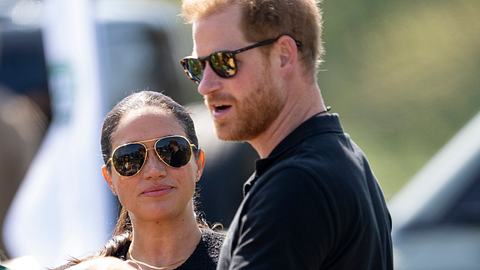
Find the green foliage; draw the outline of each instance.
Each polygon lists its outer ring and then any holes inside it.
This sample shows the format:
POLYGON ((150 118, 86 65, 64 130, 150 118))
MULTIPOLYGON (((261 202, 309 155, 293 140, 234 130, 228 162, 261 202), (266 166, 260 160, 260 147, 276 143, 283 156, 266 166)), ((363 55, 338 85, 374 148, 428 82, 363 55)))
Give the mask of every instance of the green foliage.
POLYGON ((366 152, 386 194, 389 198, 419 170, 438 149, 480 109, 480 78, 477 74, 480 68, 480 1, 472 0, 455 1, 427 0, 422 1, 336 0, 325 0, 322 5, 325 22, 324 40, 327 52, 319 77, 320 86, 327 103, 341 115, 345 129, 366 152))

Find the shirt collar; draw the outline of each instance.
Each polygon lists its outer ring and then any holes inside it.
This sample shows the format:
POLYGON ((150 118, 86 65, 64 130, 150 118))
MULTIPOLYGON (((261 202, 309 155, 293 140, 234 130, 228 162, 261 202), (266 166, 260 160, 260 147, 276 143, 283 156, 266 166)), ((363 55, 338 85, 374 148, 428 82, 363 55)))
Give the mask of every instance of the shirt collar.
POLYGON ((248 192, 259 177, 281 158, 282 154, 291 149, 297 146, 308 137, 324 133, 343 133, 338 114, 334 113, 335 114, 316 114, 301 124, 275 147, 268 157, 256 161, 256 170, 252 176, 247 180, 244 186, 244 195, 248 192))

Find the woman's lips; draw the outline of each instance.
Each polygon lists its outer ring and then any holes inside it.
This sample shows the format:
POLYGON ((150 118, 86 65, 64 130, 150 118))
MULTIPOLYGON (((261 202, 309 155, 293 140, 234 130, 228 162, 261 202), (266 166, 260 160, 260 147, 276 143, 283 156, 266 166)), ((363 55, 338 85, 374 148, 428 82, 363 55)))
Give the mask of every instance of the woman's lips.
POLYGON ((141 194, 142 196, 151 197, 156 197, 165 195, 173 191, 174 189, 174 187, 170 186, 158 186, 160 187, 155 187, 149 188, 142 192, 141 194))

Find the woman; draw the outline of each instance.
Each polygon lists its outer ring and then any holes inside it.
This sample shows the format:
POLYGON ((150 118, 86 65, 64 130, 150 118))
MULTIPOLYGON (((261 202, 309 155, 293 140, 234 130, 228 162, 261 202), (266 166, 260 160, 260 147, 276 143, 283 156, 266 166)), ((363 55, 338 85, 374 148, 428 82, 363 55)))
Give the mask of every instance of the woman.
MULTIPOLYGON (((128 96, 118 103, 107 115, 103 125, 101 143, 103 157, 105 164, 102 168, 103 177, 113 193, 118 199, 122 207, 113 237, 98 255, 102 257, 111 256, 119 258, 140 269, 215 269, 219 252, 224 236, 210 229, 194 212, 194 197, 196 185, 203 171, 205 158, 204 152, 199 148, 193 122, 186 110, 170 98, 158 92, 142 91, 128 96)), ((92 258, 87 258, 82 260, 75 260, 60 269, 66 268, 92 258)))

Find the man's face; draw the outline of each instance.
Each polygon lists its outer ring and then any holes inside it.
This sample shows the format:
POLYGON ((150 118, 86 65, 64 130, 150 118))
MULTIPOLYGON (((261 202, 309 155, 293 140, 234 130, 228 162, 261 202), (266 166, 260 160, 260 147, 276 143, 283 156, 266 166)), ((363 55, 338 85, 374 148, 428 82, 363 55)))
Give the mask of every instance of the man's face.
MULTIPOLYGON (((218 137, 224 140, 231 140, 246 141, 254 139, 266 130, 279 114, 286 100, 279 90, 275 83, 271 68, 269 68, 270 60, 261 53, 260 49, 256 48, 236 55, 238 70, 236 75, 231 78, 220 78, 207 63, 198 90, 204 98, 206 106, 210 110, 218 137)), ((234 50, 253 44, 245 39, 240 29, 240 9, 233 7, 197 21, 193 25, 193 35, 194 43, 193 56, 202 57, 209 55, 213 52, 225 50, 234 50)))

